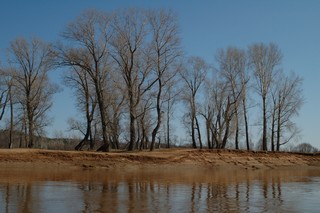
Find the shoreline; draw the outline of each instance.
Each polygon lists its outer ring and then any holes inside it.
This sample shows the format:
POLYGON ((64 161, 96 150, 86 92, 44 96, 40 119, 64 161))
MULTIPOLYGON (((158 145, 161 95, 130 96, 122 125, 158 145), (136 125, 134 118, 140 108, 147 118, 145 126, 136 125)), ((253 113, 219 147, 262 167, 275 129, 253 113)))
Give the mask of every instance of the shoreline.
POLYGON ((52 150, 30 149, 0 149, 0 167, 3 168, 66 168, 99 169, 121 169, 132 170, 144 168, 178 168, 182 169, 187 168, 201 168, 255 170, 262 169, 302 168, 311 168, 320 169, 320 153, 314 154, 293 153, 283 152, 268 152, 254 151, 232 150, 182 149, 184 148, 177 149, 162 149, 151 152, 147 151, 136 151, 132 152, 120 151, 114 151, 107 153, 88 151, 64 151, 52 150))

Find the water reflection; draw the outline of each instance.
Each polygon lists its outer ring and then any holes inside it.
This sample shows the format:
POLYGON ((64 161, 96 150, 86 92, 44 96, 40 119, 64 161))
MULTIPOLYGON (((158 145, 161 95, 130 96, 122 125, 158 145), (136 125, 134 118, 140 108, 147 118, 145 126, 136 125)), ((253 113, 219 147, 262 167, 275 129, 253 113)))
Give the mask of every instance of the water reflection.
POLYGON ((228 171, 191 171, 187 172, 174 170, 160 171, 155 170, 123 172, 94 171, 18 171, 9 169, 0 173, 0 212, 21 212, 25 213, 44 212, 307 212, 318 211, 318 199, 320 195, 320 171, 256 171, 252 172, 228 171))

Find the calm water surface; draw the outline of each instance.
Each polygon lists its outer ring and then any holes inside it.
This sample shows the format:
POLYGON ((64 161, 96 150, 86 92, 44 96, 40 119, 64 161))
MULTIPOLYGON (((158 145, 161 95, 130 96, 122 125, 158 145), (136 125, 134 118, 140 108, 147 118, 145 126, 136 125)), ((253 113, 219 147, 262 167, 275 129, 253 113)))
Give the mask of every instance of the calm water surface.
POLYGON ((41 170, 29 170, 5 169, 1 168, 0 173, 0 212, 19 213, 32 213, 43 212, 47 213, 82 212, 216 212, 319 212, 320 206, 320 172, 316 170, 289 170, 277 171, 273 170, 241 171, 217 171, 206 169, 197 170, 185 169, 172 169, 157 171, 157 169, 125 171, 71 170, 55 170, 51 171, 41 170))

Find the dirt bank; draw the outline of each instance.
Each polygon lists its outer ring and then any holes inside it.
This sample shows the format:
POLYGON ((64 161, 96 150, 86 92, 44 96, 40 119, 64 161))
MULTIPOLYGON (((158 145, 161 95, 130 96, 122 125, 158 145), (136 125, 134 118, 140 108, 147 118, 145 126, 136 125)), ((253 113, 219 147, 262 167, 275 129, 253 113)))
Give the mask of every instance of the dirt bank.
POLYGON ((143 167, 173 167, 182 168, 187 167, 202 168, 245 169, 249 170, 266 169, 289 168, 302 167, 300 168, 313 167, 320 170, 320 154, 311 155, 295 153, 289 153, 279 152, 275 153, 269 152, 253 152, 229 150, 203 150, 181 149, 164 149, 151 152, 147 151, 137 152, 120 152, 102 153, 83 151, 56 151, 32 149, 2 149, 0 152, 0 166, 3 168, 13 167, 34 168, 41 168, 68 167, 94 169, 137 169, 143 167))

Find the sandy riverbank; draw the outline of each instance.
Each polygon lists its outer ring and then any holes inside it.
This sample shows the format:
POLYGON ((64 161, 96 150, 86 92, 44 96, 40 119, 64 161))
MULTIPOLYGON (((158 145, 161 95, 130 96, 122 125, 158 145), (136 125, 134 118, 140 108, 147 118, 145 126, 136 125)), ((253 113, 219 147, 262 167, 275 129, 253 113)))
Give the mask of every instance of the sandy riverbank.
POLYGON ((204 150, 182 149, 167 149, 157 150, 153 152, 146 151, 138 152, 119 152, 103 153, 84 151, 56 151, 33 149, 2 149, 0 152, 0 167, 5 168, 17 168, 21 167, 26 168, 39 168, 43 167, 48 168, 67 167, 94 169, 137 169, 143 167, 184 168, 202 168, 237 169, 255 170, 260 169, 299 168, 313 167, 320 170, 320 154, 311 155, 311 154, 288 153, 280 152, 276 153, 268 152, 253 152, 229 150, 204 150))

